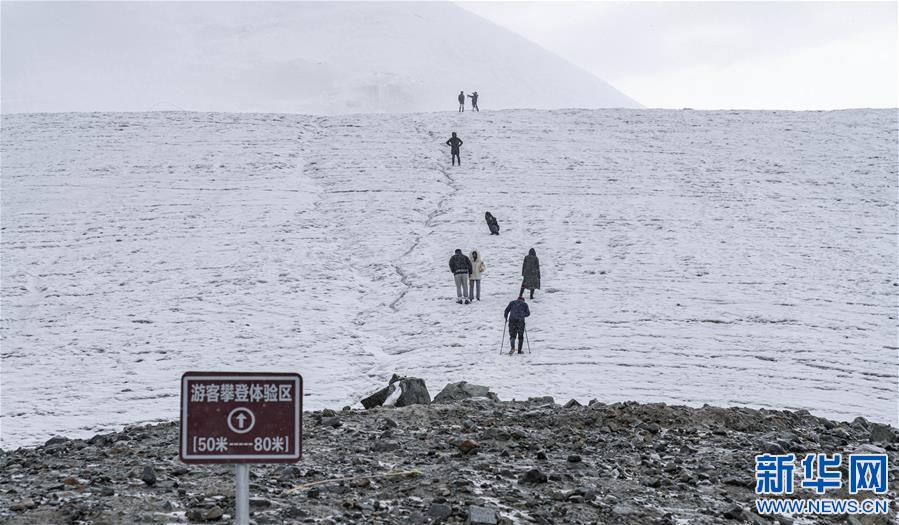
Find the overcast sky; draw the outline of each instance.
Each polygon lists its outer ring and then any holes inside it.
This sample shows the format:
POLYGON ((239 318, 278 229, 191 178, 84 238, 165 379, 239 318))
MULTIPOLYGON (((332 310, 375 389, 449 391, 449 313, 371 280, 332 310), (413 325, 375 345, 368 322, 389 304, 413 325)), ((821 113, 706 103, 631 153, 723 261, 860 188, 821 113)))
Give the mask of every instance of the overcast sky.
POLYGON ((897 2, 466 2, 459 5, 532 40, 602 78, 647 107, 712 109, 725 108, 769 109, 827 109, 869 107, 897 107, 897 2))

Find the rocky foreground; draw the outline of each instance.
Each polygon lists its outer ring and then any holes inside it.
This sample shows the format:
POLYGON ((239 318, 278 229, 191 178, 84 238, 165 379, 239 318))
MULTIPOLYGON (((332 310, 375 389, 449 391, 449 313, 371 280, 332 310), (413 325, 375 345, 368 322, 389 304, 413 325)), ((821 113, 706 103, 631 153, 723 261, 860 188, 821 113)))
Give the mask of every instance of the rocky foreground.
MULTIPOLYGON (((251 519, 256 523, 384 524, 465 523, 480 525, 523 523, 552 524, 665 524, 810 523, 898 524, 896 497, 899 486, 899 444, 894 428, 857 419, 851 423, 835 422, 799 412, 705 407, 701 408, 631 403, 582 405, 574 400, 559 406, 550 397, 508 402, 482 397, 444 403, 354 410, 306 412, 304 422, 304 459, 298 464, 251 467, 251 519), (754 513, 754 455, 763 452, 857 452, 889 453, 892 509, 890 516, 788 517, 764 517, 754 513)), ((55 437, 38 448, 0 452, 0 520, 4 523, 85 523, 98 524, 212 522, 229 520, 234 507, 234 467, 185 465, 178 460, 178 423, 128 428, 82 441, 55 437)), ((794 497, 812 497, 803 490, 794 497)))

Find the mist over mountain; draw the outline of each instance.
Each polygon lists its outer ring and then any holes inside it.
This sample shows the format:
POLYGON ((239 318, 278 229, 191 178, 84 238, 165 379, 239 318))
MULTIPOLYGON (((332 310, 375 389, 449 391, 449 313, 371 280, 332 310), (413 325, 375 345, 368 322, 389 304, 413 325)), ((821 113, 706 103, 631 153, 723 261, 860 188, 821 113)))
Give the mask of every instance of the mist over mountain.
POLYGON ((479 91, 481 109, 639 107, 638 103, 595 76, 522 37, 450 3, 354 3, 80 2, 76 3, 4 3, 2 22, 2 109, 4 113, 56 111, 138 111, 179 109, 205 111, 306 113, 321 114, 455 110, 458 91, 479 91))

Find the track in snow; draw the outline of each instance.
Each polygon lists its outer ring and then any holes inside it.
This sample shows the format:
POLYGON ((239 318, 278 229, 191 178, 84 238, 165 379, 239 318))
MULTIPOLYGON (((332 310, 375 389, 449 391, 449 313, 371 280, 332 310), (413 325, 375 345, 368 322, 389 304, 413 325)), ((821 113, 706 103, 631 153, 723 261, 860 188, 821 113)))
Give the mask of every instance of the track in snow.
POLYGON ((894 111, 786 112, 600 110, 525 111, 323 117, 186 113, 22 115, 3 116, 2 173, 2 447, 37 443, 56 433, 83 435, 133 422, 176 418, 179 374, 192 369, 297 370, 305 376, 308 408, 352 404, 396 372, 424 377, 435 394, 447 381, 464 380, 491 385, 503 398, 548 394, 567 397, 809 409, 820 415, 846 419, 860 415, 897 424, 895 315, 896 155, 894 111), (503 308, 517 294, 521 260, 532 245, 539 252, 544 278, 528 324, 532 356, 498 356, 503 308), (460 307, 446 262, 455 248, 481 250, 487 265, 481 303, 460 307), (462 167, 450 167, 445 140, 455 130, 463 140, 462 167), (490 237, 482 217, 487 209, 499 218, 503 235, 490 237))

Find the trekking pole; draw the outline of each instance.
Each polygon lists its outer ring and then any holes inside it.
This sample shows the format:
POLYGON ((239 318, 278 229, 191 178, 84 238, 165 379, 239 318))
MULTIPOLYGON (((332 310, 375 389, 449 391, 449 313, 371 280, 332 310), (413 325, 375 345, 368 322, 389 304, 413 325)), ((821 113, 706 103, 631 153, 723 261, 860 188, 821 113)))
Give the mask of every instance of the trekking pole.
POLYGON ((501 340, 500 351, 500 355, 504 354, 503 353, 502 348, 503 348, 505 333, 505 329, 507 321, 506 319, 504 322, 502 337, 501 340))
POLYGON ((529 350, 528 352, 530 355, 531 351, 527 334, 526 326, 525 325, 524 330, 525 338, 527 343, 528 349, 529 350))

